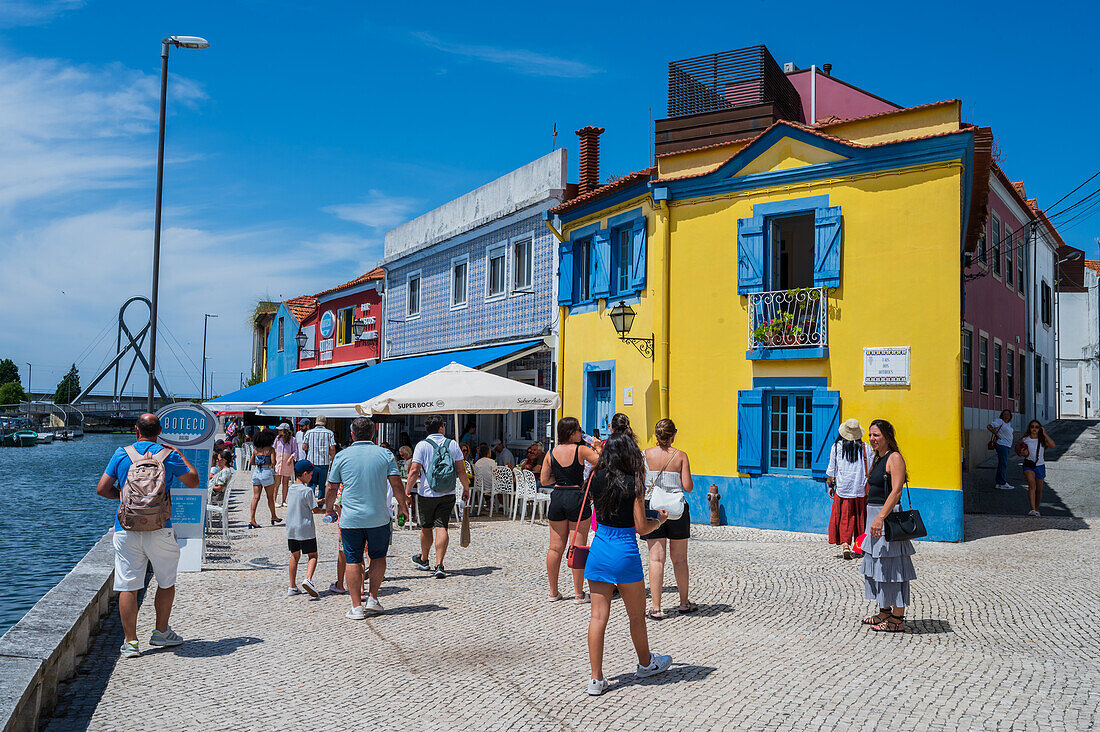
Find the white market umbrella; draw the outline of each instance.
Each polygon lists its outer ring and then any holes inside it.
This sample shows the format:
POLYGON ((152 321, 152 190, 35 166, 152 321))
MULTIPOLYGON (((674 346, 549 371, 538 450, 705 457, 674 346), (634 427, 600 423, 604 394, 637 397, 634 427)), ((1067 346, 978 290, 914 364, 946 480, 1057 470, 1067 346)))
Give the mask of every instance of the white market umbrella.
POLYGON ((554 410, 560 405, 560 396, 554 392, 468 367, 453 362, 443 368, 356 405, 356 411, 365 416, 376 414, 394 415, 451 413, 456 415, 463 414, 499 414, 537 410, 554 410))

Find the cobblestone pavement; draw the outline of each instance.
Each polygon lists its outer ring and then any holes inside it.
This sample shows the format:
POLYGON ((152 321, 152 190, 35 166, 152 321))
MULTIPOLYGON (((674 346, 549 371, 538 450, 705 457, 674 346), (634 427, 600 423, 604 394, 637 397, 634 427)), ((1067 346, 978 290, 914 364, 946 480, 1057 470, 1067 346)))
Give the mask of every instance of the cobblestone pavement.
MULTIPOLYGON (((663 676, 637 681, 623 607, 614 603, 604 666, 612 688, 598 699, 586 696, 588 606, 545 602, 544 555, 548 531, 546 525, 474 520, 472 546, 463 550, 453 541, 446 580, 436 580, 411 568, 417 533, 397 529, 381 597, 387 614, 357 622, 344 619, 347 597, 286 598, 286 542, 281 528, 236 532, 229 555, 201 574, 180 574, 173 627, 189 640, 177 649, 152 651, 135 660, 117 660, 120 631, 112 615, 73 680, 64 686, 50 730, 165 728, 235 730, 281 729, 552 730, 899 729, 1080 730, 1100 727, 1100 584, 1096 571, 1100 532, 1069 518, 968 517, 968 541, 962 544, 918 544, 910 631, 903 635, 872 634, 857 621, 874 608, 863 600, 857 562, 844 562, 822 536, 704 525, 693 528, 690 557, 697 614, 648 622, 652 648, 673 655, 674 667, 663 676)), ((334 575, 335 528, 319 524, 322 561, 316 578, 326 586, 334 575)), ((152 598, 141 608, 139 627, 143 650, 153 627, 152 598)))

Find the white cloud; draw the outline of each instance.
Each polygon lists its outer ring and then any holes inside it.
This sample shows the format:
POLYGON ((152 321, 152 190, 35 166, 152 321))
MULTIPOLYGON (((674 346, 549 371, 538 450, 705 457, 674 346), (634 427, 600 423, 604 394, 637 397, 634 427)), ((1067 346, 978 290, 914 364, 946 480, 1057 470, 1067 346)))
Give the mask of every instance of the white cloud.
POLYGON ((385 231, 407 221, 411 213, 415 210, 417 203, 414 199, 408 198, 389 196, 378 190, 371 190, 366 201, 358 203, 341 204, 325 207, 323 210, 345 220, 355 222, 373 229, 385 231))
POLYGON ((505 66, 516 72, 529 75, 568 78, 585 78, 599 73, 600 69, 579 61, 547 55, 527 50, 445 42, 426 32, 413 32, 413 36, 425 45, 445 53, 494 64, 505 66))
POLYGON ((48 21, 64 12, 80 8, 84 5, 84 0, 0 0, 0 27, 41 24, 48 21))

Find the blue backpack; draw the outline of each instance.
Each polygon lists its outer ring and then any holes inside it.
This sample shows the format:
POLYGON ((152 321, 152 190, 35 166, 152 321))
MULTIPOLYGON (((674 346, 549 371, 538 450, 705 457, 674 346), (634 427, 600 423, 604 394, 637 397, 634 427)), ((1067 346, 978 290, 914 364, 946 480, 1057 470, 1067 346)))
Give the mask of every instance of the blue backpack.
POLYGON ((429 440, 434 446, 434 454, 427 476, 428 484, 432 491, 441 495, 454 492, 457 475, 455 468, 454 461, 449 449, 451 440, 445 438, 442 442, 437 444, 433 441, 429 440))

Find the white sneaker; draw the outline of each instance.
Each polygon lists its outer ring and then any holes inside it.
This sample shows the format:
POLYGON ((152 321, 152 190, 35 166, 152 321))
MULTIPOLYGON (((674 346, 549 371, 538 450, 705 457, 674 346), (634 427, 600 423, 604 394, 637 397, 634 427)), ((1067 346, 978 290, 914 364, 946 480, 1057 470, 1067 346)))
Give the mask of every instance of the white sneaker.
POLYGON ((385 611, 378 599, 368 596, 365 606, 365 610, 375 613, 381 613, 385 611))
POLYGON ((1029 516, 1035 517, 1039 517, 1041 514, 1036 510, 1030 510, 1028 513, 1029 516))
POLYGON ((161 646, 177 646, 183 643, 185 640, 169 627, 164 631, 154 630, 149 641, 150 645, 161 646))
POLYGON ((301 594, 301 590, 297 587, 287 587, 287 597, 297 596, 301 594))
POLYGON ((123 658, 134 658, 141 655, 139 644, 136 640, 132 642, 124 642, 120 649, 120 653, 123 658))
POLYGON ((598 680, 594 679, 590 679, 588 683, 587 692, 589 696, 600 696, 609 686, 609 682, 603 679, 598 680))
POLYGON ((354 620, 363 620, 366 616, 366 610, 362 605, 357 607, 353 607, 346 612, 345 617, 354 620))
POLYGON ((302 584, 302 588, 313 598, 319 598, 319 592, 313 584, 308 578, 303 580, 302 584))
POLYGON ((659 655, 651 653, 651 663, 647 666, 637 665, 636 674, 637 678, 646 678, 663 672, 668 669, 671 663, 671 656, 667 655, 659 655))
POLYGON ((1014 490, 1014 486, 1007 484, 1001 484, 996 486, 998 489, 1003 490, 1014 490))

